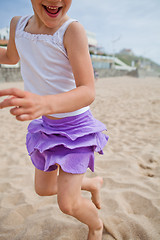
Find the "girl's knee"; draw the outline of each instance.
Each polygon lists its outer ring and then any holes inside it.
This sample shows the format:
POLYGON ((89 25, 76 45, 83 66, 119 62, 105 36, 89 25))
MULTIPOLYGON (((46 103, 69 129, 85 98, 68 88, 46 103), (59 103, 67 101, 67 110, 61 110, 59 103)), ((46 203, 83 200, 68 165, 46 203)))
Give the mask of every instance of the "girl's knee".
POLYGON ((56 189, 52 188, 54 189, 49 189, 36 186, 35 187, 35 191, 37 195, 42 196, 51 196, 57 194, 57 193, 56 189))
POLYGON ((62 203, 63 202, 58 202, 59 207, 61 211, 65 214, 69 215, 73 215, 73 210, 71 204, 66 204, 66 202, 62 203))
POLYGON ((68 199, 64 197, 65 198, 61 197, 63 198, 58 197, 58 203, 60 210, 64 213, 68 215, 74 216, 78 210, 79 208, 79 202, 78 200, 74 201, 72 199, 68 199))
POLYGON ((47 196, 45 192, 40 189, 35 188, 35 191, 37 195, 42 196, 47 196))

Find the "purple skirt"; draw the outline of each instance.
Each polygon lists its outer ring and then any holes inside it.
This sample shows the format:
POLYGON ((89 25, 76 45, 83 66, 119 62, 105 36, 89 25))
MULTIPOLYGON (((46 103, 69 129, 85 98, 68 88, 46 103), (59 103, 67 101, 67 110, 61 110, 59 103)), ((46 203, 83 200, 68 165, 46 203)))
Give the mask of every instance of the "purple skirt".
POLYGON ((108 136, 101 132, 107 129, 104 124, 94 118, 89 110, 79 115, 68 117, 56 120, 50 119, 44 116, 40 119, 32 120, 28 127, 28 131, 26 139, 26 143, 27 149, 32 161, 36 168, 45 171, 51 171, 57 169, 58 165, 61 167, 64 172, 75 174, 80 174, 85 173, 88 167, 94 172, 94 151, 103 154, 103 149, 106 144, 108 140, 108 136))

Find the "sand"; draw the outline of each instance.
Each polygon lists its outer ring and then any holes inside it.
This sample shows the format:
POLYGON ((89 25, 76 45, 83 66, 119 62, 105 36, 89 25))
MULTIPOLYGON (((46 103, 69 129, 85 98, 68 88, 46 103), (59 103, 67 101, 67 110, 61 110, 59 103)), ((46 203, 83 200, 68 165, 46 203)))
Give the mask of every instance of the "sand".
MULTIPOLYGON (((106 124, 108 129, 109 141, 107 146, 105 147, 103 156, 96 154, 95 173, 88 170, 86 175, 90 177, 98 175, 104 177, 104 182, 101 193, 102 203, 102 208, 99 212, 104 224, 103 240, 160 240, 160 79, 156 78, 148 78, 142 79, 127 77, 99 79, 96 83, 97 98, 91 107, 94 116, 106 124)), ((64 215, 59 209, 57 203, 56 196, 46 197, 40 197, 35 194, 33 185, 34 179, 34 169, 27 154, 25 147, 25 135, 28 122, 17 122, 14 117, 10 115, 8 109, 0 110, 0 240, 87 240, 87 227, 75 219, 70 216, 64 215)), ((23 82, 0 84, 0 89, 15 86, 23 89, 23 82)), ((90 198, 90 194, 86 192, 82 192, 85 197, 90 198)))

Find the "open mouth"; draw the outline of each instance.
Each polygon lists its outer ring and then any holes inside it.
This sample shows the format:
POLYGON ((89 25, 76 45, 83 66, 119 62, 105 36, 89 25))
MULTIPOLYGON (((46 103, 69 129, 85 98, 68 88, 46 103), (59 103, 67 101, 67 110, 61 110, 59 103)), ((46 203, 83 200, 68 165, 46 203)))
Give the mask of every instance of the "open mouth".
POLYGON ((47 6, 43 5, 44 8, 47 14, 51 17, 57 17, 59 14, 62 8, 63 7, 51 6, 47 6))

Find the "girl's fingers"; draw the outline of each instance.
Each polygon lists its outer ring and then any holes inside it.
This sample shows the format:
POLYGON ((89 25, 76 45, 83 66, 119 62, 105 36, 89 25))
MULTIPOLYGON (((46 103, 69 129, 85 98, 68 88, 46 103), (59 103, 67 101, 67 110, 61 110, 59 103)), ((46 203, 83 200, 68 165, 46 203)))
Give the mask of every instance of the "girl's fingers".
POLYGON ((15 107, 11 109, 10 112, 11 114, 16 116, 21 115, 24 113, 24 109, 20 107, 15 107))
POLYGON ((25 91, 22 90, 17 88, 9 88, 11 89, 6 89, 0 90, 0 96, 15 96, 21 98, 23 98, 25 95, 25 91))
POLYGON ((23 106, 24 102, 25 92, 22 90, 15 88, 10 88, 12 89, 8 89, 0 90, 0 96, 9 96, 1 102, 0 103, 0 108, 3 108, 13 106, 23 106))
POLYGON ((10 113, 13 115, 18 116, 25 114, 30 115, 32 116, 34 113, 34 111, 30 108, 28 108, 16 106, 16 107, 10 109, 10 113))
POLYGON ((39 95, 20 90, 21 89, 11 88, 13 89, 0 90, 0 96, 9 96, 1 102, 0 103, 0 108, 11 107, 10 112, 12 115, 16 116, 17 120, 23 121, 28 120, 32 120, 45 114, 44 113, 45 107, 44 108, 45 103, 43 100, 43 96, 39 96, 39 95))
POLYGON ((0 103, 0 108, 2 108, 14 106, 23 106, 24 101, 23 98, 9 97, 5 99, 1 102, 0 103))
POLYGON ((28 108, 26 107, 31 107, 32 103, 32 101, 28 98, 26 96, 27 94, 25 96, 25 97, 16 97, 14 96, 8 97, 1 102, 0 103, 0 108, 10 107, 15 106, 23 107, 28 108))
POLYGON ((16 116, 16 119, 20 121, 22 121, 33 120, 33 118, 31 118, 31 116, 27 114, 23 114, 23 115, 16 116))
POLYGON ((35 114, 28 113, 24 113, 20 115, 16 115, 16 119, 20 121, 25 121, 29 120, 29 121, 37 118, 41 116, 41 114, 37 114, 33 113, 35 114))
POLYGON ((11 109, 10 108, 10 113, 15 116, 17 120, 23 121, 28 120, 32 120, 36 118, 41 116, 42 115, 40 111, 34 111, 31 109, 20 107, 15 107, 11 109))
POLYGON ((17 120, 23 121, 28 120, 32 120, 34 119, 33 114, 29 113, 25 108, 17 107, 13 108, 10 110, 10 112, 11 114, 15 116, 17 120))

